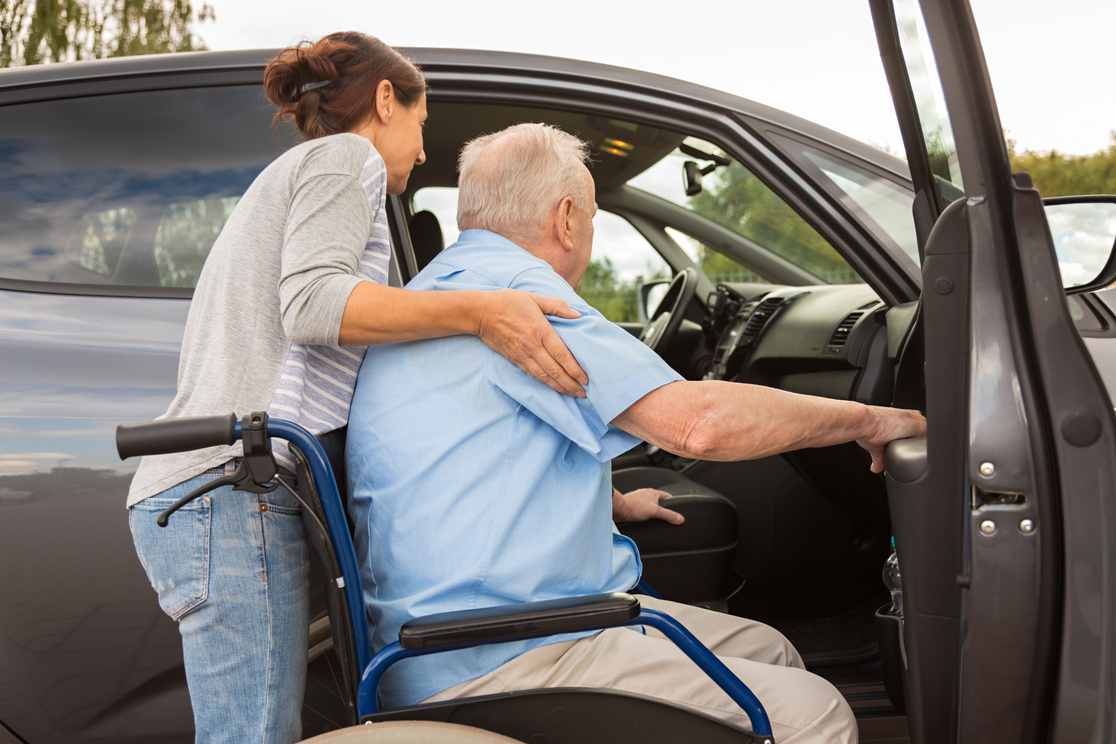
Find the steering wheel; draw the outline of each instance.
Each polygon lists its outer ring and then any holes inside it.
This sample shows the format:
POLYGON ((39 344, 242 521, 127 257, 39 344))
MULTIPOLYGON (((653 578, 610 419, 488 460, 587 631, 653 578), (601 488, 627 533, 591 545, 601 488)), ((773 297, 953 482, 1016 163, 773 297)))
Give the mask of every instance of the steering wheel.
POLYGON ((640 340, 652 350, 659 353, 670 347, 679 329, 686 309, 694 297, 697 283, 697 271, 691 267, 685 267, 672 279, 662 299, 640 335, 640 340))

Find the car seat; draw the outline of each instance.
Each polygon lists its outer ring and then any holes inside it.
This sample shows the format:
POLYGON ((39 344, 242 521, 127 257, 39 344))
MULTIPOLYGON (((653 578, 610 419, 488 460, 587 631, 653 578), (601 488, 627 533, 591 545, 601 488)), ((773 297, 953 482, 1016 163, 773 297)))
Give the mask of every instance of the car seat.
POLYGON ((426 210, 422 210, 412 215, 408 222, 408 229, 416 262, 417 270, 421 271, 434 257, 444 249, 444 237, 439 221, 433 212, 426 210))

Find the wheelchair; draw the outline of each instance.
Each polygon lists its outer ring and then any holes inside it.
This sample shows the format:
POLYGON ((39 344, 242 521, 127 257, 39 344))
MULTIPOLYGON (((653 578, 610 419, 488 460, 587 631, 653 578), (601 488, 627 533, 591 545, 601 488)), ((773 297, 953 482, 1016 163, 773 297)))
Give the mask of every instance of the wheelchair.
POLYGON ((325 571, 329 621, 340 666, 340 687, 351 727, 310 739, 335 742, 436 742, 510 741, 578 744, 589 742, 660 742, 701 741, 705 744, 774 744, 769 719, 760 701, 727 667, 680 624, 662 612, 641 607, 637 597, 623 592, 437 614, 410 621, 400 631, 398 640, 374 653, 364 606, 358 566, 344 504, 344 429, 316 438, 301 426, 255 411, 239 421, 235 414, 118 425, 115 440, 120 458, 170 453, 243 442, 244 453, 237 472, 214 480, 179 500, 157 518, 162 527, 180 506, 224 484, 259 493, 275 490, 281 477, 272 454, 272 437, 289 442, 297 465, 294 484, 282 480, 299 498, 308 541, 325 571), (746 712, 754 730, 746 731, 696 711, 642 695, 592 688, 551 688, 459 699, 381 711, 377 697, 378 683, 386 669, 401 659, 480 645, 624 626, 652 626, 672 641, 746 712))

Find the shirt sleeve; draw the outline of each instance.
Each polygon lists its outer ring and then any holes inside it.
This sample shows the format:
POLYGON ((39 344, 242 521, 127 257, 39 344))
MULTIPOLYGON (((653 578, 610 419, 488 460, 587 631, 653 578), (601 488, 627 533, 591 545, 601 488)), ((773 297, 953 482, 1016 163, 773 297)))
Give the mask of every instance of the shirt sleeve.
POLYGON ((526 374, 495 352, 490 353, 489 372, 492 383, 536 416, 560 432, 603 463, 635 446, 640 440, 611 425, 611 421, 643 396, 664 385, 684 379, 643 343, 590 307, 556 275, 543 269, 532 269, 519 274, 511 288, 563 299, 582 314, 578 319, 549 318, 553 326, 589 377, 585 399, 564 395, 526 374))
POLYGON ((345 306, 352 291, 362 279, 355 272, 373 227, 373 215, 368 194, 356 175, 336 169, 307 167, 307 172, 296 177, 285 228, 279 289, 280 309, 285 335, 295 343, 336 345, 345 306))

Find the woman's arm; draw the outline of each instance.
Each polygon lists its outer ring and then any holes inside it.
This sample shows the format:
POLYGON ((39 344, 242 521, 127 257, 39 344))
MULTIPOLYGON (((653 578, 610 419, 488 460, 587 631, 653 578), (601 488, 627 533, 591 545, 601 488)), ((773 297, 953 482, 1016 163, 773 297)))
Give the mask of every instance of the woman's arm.
POLYGON ((544 313, 572 319, 581 316, 564 301, 512 290, 409 291, 365 281, 358 284, 349 297, 342 320, 339 341, 342 346, 373 345, 462 334, 477 335, 487 345, 527 373, 560 392, 583 398, 587 376, 546 319, 544 313))

